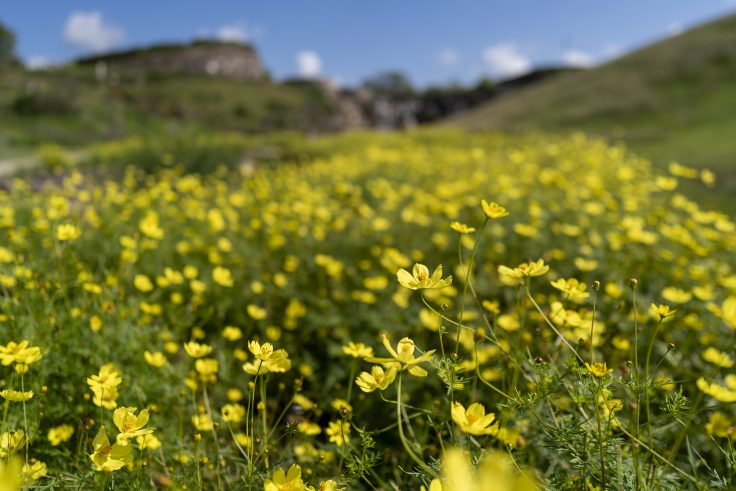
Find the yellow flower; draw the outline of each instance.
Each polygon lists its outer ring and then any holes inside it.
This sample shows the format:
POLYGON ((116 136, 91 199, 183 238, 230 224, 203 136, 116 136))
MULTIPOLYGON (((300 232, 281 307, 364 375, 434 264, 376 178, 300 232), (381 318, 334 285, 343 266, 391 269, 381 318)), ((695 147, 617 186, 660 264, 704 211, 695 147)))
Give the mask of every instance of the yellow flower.
POLYGON ((348 345, 342 347, 343 353, 349 356, 356 358, 364 358, 373 356, 374 354, 372 347, 368 347, 363 343, 359 343, 349 342, 348 345))
POLYGON ((188 342, 183 344, 183 346, 185 351, 190 357, 195 358, 199 358, 207 355, 212 351, 212 347, 208 345, 204 344, 200 344, 194 341, 188 342))
POLYGON ((269 342, 262 345, 254 340, 248 343, 249 350, 255 355, 256 361, 247 363, 242 366, 243 370, 250 375, 263 375, 273 372, 281 373, 291 369, 291 362, 288 357, 288 353, 283 349, 274 350, 273 346, 269 342))
POLYGON ((61 224, 57 226, 56 232, 56 236, 57 240, 62 241, 69 241, 77 239, 81 236, 81 229, 75 225, 69 224, 61 224))
POLYGON ((305 434, 311 436, 319 435, 322 430, 320 426, 316 423, 309 421, 304 421, 299 424, 297 428, 300 432, 305 434))
POLYGON ((24 465, 22 469, 22 477, 25 482, 34 481, 40 479, 48 474, 48 470, 46 464, 40 461, 35 461, 28 465, 24 465))
POLYGON ((385 390, 394 380, 397 373, 396 369, 391 366, 386 373, 380 365, 372 366, 371 373, 363 372, 356 378, 356 383, 363 392, 369 393, 375 391, 376 389, 385 390))
POLYGON ((725 353, 720 351, 713 347, 709 347, 703 352, 702 356, 704 360, 708 362, 718 366, 722 368, 729 368, 733 367, 734 363, 733 359, 729 355, 725 353))
POLYGON ((574 278, 567 279, 561 278, 550 283, 555 288, 565 293, 565 298, 576 300, 587 298, 590 294, 584 290, 587 290, 587 285, 574 278))
POLYGON ((43 356, 39 347, 29 347, 29 341, 24 340, 19 343, 11 342, 4 346, 0 345, 0 361, 5 367, 14 363, 20 363, 29 365, 41 359, 43 356))
POLYGON ((346 421, 330 421, 325 432, 328 436, 330 442, 334 443, 338 446, 349 443, 350 423, 346 421))
POLYGON ((14 457, 7 460, 0 461, 0 490, 5 491, 19 491, 21 488, 21 484, 23 481, 23 467, 22 460, 16 457, 14 457))
POLYGON ((103 326, 103 322, 101 318, 97 315, 93 315, 90 319, 89 321, 89 325, 90 329, 94 332, 98 332, 102 327, 103 326))
POLYGON ((378 363, 391 365, 398 364, 401 371, 408 370, 410 374, 420 377, 426 377, 427 371, 418 365, 430 360, 434 354, 435 350, 428 351, 418 357, 414 357, 415 346, 414 341, 407 337, 400 340, 395 351, 391 346, 387 337, 383 334, 382 339, 384 346, 392 358, 379 358, 369 357, 365 360, 372 363, 378 363))
POLYGON ((238 404, 227 404, 221 408, 221 413, 223 421, 230 423, 239 423, 244 418, 245 414, 245 409, 242 405, 238 404))
POLYGON ((144 353, 144 358, 147 363, 153 367, 160 368, 167 364, 167 360, 164 354, 160 352, 154 352, 152 353, 146 350, 144 353))
POLYGON ((165 232, 160 227, 158 214, 154 211, 148 211, 143 219, 139 221, 139 230, 146 236, 152 239, 159 240, 163 238, 165 232))
POLYGON ((242 338, 243 334, 241 329, 237 327, 233 326, 226 326, 222 332, 222 336, 227 340, 232 341, 236 341, 242 338))
POLYGON ((732 375, 733 379, 726 380, 728 382, 732 382, 733 387, 728 388, 717 384, 708 382, 701 376, 696 382, 697 387, 706 394, 721 402, 728 403, 736 402, 736 375, 732 375))
POLYGON ((153 433, 153 429, 147 428, 142 428, 148 423, 149 417, 148 409, 143 409, 136 415, 137 408, 133 407, 120 407, 115 410, 113 414, 113 422, 120 432, 117 436, 116 441, 118 445, 124 446, 128 445, 128 440, 140 436, 153 433))
POLYGON ((248 315, 255 320, 261 320, 267 317, 267 311, 263 308, 256 305, 249 304, 246 308, 248 315))
POLYGON ((200 414, 198 415, 192 416, 192 422, 195 428, 199 431, 210 431, 214 428, 214 424, 208 415, 204 414, 200 414))
POLYGON ((466 410, 459 402, 453 402, 451 410, 451 415, 453 420, 464 433, 475 435, 483 435, 494 434, 498 432, 498 428, 493 425, 496 420, 494 412, 486 414, 484 406, 479 403, 473 403, 466 410))
POLYGON ((481 205, 484 213, 488 219, 495 219, 507 216, 509 214, 507 210, 496 202, 491 202, 489 203, 485 200, 481 200, 481 205))
POLYGON ((31 399, 34 395, 33 391, 19 391, 7 389, 0 391, 0 396, 9 401, 16 402, 25 402, 31 399))
POLYGON ((306 491, 307 487, 301 478, 301 469, 299 465, 293 464, 286 473, 282 468, 278 468, 269 479, 264 482, 264 491, 306 491))
POLYGON ((708 434, 723 438, 729 438, 732 440, 736 441, 736 428, 727 416, 720 412, 715 412, 710 415, 709 422, 704 426, 708 434))
POLYGON ((234 284, 231 271, 225 267, 216 266, 212 271, 212 277, 214 282, 221 286, 226 287, 232 287, 234 284))
POLYGON ((475 232, 476 230, 475 228, 467 226, 466 224, 461 223, 457 221, 453 221, 452 223, 451 221, 450 227, 455 231, 461 234, 469 234, 475 232))
POLYGON ((422 289, 435 289, 447 287, 452 283, 452 276, 442 279, 443 270, 441 265, 438 265, 431 277, 430 277, 428 268, 424 264, 416 263, 413 268, 412 275, 404 269, 397 270, 397 278, 400 284, 405 287, 413 290, 422 289))
POLYGON ((104 426, 102 426, 92 443, 93 447, 93 453, 89 455, 97 470, 104 472, 111 472, 122 468, 133 461, 131 446, 124 446, 117 444, 110 445, 104 426))
POLYGON ((74 432, 74 427, 68 424, 63 424, 56 427, 52 428, 48 431, 47 438, 52 446, 57 446, 64 442, 68 441, 72 436, 74 432))
POLYGON ((663 304, 659 305, 652 303, 651 308, 652 314, 658 317, 660 322, 663 322, 674 314, 678 310, 670 310, 669 306, 663 304))
POLYGON ((25 441, 25 434, 23 430, 19 430, 12 432, 5 432, 0 435, 0 457, 6 457, 11 454, 24 445, 25 441))
POLYGON ((118 394, 117 388, 122 382, 122 378, 120 374, 112 364, 105 364, 100 369, 99 373, 88 378, 87 382, 91 389, 94 395, 93 401, 95 405, 109 409, 114 409, 117 405, 116 401, 118 394))
POLYGON ((493 451, 486 453, 478 467, 473 467, 466 453, 459 449, 453 448, 446 452, 443 458, 443 464, 441 488, 434 488, 443 491, 530 491, 539 489, 532 479, 523 473, 517 473, 515 463, 505 453, 493 451))
POLYGON ((134 284, 135 288, 142 292, 149 292, 153 290, 154 286, 152 282, 148 276, 141 274, 136 274, 134 278, 134 284))
POLYGON ((146 434, 136 437, 136 442, 140 450, 149 449, 154 450, 161 447, 161 442, 155 435, 151 434, 146 434))
POLYGON ((203 380, 206 380, 213 376, 217 374, 219 367, 218 361, 213 358, 203 358, 195 360, 195 370, 201 375, 203 380))
POLYGON ((539 276, 543 275, 549 271, 549 266, 544 264, 544 259, 539 259, 538 261, 529 263, 523 263, 513 269, 506 266, 500 265, 497 272, 501 275, 501 279, 504 284, 513 285, 523 285, 526 278, 539 276))
POLYGON ((597 362, 592 364, 586 363, 585 362, 585 366, 588 372, 595 377, 600 378, 604 377, 609 374, 613 372, 613 369, 608 368, 606 362, 597 362))

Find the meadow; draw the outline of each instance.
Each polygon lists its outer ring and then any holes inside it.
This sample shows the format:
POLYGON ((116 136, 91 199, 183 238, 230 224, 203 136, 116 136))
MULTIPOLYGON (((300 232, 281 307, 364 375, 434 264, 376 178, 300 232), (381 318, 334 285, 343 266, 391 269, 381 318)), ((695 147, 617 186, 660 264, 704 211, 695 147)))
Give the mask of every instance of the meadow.
POLYGON ((64 167, 60 149, 47 149, 48 176, 14 179, 0 194, 0 357, 4 406, 0 438, 1 482, 9 489, 248 489, 283 490, 392 489, 459 490, 732 489, 736 484, 736 370, 733 366, 736 336, 736 225, 727 214, 703 208, 678 191, 686 183, 708 189, 718 185, 712 173, 672 163, 665 173, 623 146, 581 135, 466 133, 449 130, 425 130, 400 134, 355 133, 313 140, 288 135, 267 141, 246 165, 206 168, 198 163, 253 148, 254 142, 223 137, 195 156, 134 141, 102 145, 83 168, 64 167))

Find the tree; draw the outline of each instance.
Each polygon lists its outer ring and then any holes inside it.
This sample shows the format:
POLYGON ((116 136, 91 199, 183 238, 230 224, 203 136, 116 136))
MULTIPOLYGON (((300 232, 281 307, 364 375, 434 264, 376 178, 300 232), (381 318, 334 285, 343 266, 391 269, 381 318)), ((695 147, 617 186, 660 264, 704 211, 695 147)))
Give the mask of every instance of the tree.
POLYGON ((397 71, 386 71, 373 76, 364 81, 363 86, 377 94, 393 98, 401 98, 413 95, 415 91, 409 78, 404 73, 397 71))
POLYGON ((4 64, 14 62, 16 61, 15 56, 15 43, 16 41, 15 34, 0 21, 0 64, 4 64))

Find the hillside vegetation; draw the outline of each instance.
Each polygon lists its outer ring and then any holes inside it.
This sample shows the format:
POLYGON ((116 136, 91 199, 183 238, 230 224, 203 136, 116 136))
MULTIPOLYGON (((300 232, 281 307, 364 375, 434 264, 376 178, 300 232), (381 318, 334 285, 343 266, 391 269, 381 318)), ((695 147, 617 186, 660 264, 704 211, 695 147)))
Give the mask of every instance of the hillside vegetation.
POLYGON ((495 99, 475 109, 450 119, 450 123, 475 130, 508 129, 582 130, 625 141, 631 147, 663 167, 673 160, 689 165, 711 168, 718 174, 721 202, 733 210, 734 204, 728 198, 736 193, 736 112, 736 15, 726 17, 656 43, 595 69, 564 74, 495 99))

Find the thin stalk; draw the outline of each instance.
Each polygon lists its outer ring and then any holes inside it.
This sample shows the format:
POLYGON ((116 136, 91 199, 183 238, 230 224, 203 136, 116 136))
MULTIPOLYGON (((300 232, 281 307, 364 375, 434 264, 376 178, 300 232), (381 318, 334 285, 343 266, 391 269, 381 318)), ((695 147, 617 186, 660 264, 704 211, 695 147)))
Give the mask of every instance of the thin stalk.
MULTIPOLYGON (((462 323, 465 307, 465 303, 467 291, 474 259, 478 246, 481 235, 489 220, 487 216, 482 225, 476 234, 475 242, 471 254, 467 267, 461 302, 461 306, 458 321, 462 323)), ((456 336, 455 354, 457 355, 459 351, 460 335, 460 328, 458 328, 456 336)))
POLYGON ((433 477, 438 477, 437 473, 422 460, 414 451, 409 444, 403 432, 402 417, 402 402, 401 398, 402 376, 403 372, 400 371, 397 384, 397 408, 396 412, 397 422, 400 439, 405 450, 409 456, 420 468, 433 477))

